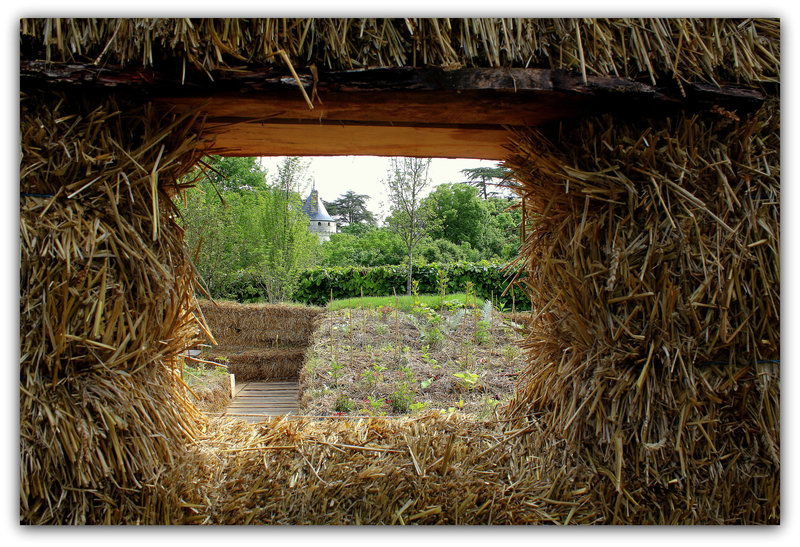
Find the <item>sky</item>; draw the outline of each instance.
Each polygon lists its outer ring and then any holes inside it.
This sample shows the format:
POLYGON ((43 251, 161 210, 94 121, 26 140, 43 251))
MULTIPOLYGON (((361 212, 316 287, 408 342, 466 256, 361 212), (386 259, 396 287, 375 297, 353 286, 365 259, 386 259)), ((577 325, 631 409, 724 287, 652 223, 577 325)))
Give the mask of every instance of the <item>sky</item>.
MULTIPOLYGON (((313 179, 320 196, 324 201, 331 202, 349 190, 370 196, 367 207, 382 220, 388 213, 388 203, 384 180, 387 175, 390 158, 374 156, 329 156, 327 157, 304 157, 310 161, 309 178, 313 179)), ((459 172, 463 169, 479 167, 495 167, 498 161, 467 159, 451 159, 433 158, 429 170, 429 177, 432 183, 431 188, 443 183, 463 182, 467 179, 459 172)), ((277 166, 283 161, 284 157, 261 157, 260 162, 268 169, 268 179, 277 172, 277 166)), ((304 197, 310 190, 310 186, 302 191, 304 197)))

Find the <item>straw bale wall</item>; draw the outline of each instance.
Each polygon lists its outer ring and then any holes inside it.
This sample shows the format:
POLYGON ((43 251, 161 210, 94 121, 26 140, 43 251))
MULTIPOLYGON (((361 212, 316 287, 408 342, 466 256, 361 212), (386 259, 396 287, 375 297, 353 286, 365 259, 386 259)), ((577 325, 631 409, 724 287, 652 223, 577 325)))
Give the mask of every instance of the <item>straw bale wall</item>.
MULTIPOLYGON (((208 336, 195 297, 195 277, 170 200, 195 162, 202 121, 153 111, 144 97, 53 91, 46 86, 21 92, 20 249, 20 520, 24 523, 769 523, 780 522, 779 287, 779 105, 775 99, 747 118, 720 109, 645 120, 595 116, 515 136, 507 162, 521 183, 526 237, 521 257, 534 307, 525 344, 530 363, 505 422, 481 425, 454 414, 401 420, 287 421, 257 426, 204 422, 174 372, 179 354, 208 336)), ((770 97, 778 96, 780 28, 778 20, 479 19, 49 20, 22 20, 19 51, 28 61, 89 61, 111 67, 167 67, 212 73, 238 65, 281 64, 280 48, 293 64, 342 69, 370 66, 541 66, 644 80, 758 86, 770 97)))
POLYGON ((310 339, 322 310, 308 307, 266 304, 243 304, 235 302, 199 300, 206 321, 219 347, 234 348, 240 347, 263 348, 302 344, 310 339))
POLYGON ((184 249, 180 230, 173 219, 170 200, 157 181, 175 180, 193 165, 192 135, 185 132, 193 120, 164 120, 146 107, 124 109, 112 98, 90 97, 78 98, 57 94, 23 98, 21 103, 20 294, 20 520, 29 523, 94 523, 148 520, 147 514, 164 501, 158 475, 196 434, 198 415, 174 372, 177 355, 199 339, 192 265, 184 249))
POLYGON ((234 302, 199 300, 205 319, 216 344, 210 351, 212 359, 221 356, 225 357, 229 372, 235 375, 237 381, 260 381, 278 378, 298 378, 306 352, 322 311, 316 308, 297 306, 266 304, 242 304, 234 302))
POLYGON ((522 183, 520 190, 528 221, 521 257, 529 274, 527 287, 535 306, 525 345, 530 362, 511 410, 513 414, 535 416, 548 436, 565 441, 548 455, 575 476, 595 477, 593 504, 606 520, 653 522, 674 521, 771 522, 779 521, 780 445, 779 362, 780 338, 779 108, 775 100, 745 121, 723 113, 640 120, 600 117, 561 126, 557 133, 534 132, 519 137, 508 163, 522 183))

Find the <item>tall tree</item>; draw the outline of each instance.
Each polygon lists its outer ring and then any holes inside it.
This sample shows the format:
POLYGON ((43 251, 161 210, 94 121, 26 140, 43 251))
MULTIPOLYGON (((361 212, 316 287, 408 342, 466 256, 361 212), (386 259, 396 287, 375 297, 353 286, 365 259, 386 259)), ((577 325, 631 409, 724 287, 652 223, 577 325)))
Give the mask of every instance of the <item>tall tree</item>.
POLYGON ((203 158, 201 165, 202 176, 204 180, 214 185, 221 191, 236 191, 243 192, 261 189, 265 188, 266 171, 258 162, 256 157, 223 157, 216 155, 203 158))
POLYGON ((446 239, 456 245, 461 245, 466 242, 475 249, 480 245, 482 233, 489 219, 484 204, 478 195, 478 191, 474 187, 457 184, 441 184, 424 199, 429 203, 436 217, 439 221, 435 228, 430 234, 433 239, 446 239))
POLYGON ((497 193, 488 190, 489 186, 504 186, 510 184, 510 177, 512 173, 509 169, 498 164, 496 167, 481 167, 464 169, 460 172, 465 175, 468 179, 467 183, 478 187, 484 200, 491 196, 497 193))
POLYGON ((370 196, 366 195, 358 194, 350 190, 332 202, 324 202, 326 208, 331 216, 335 217, 338 221, 347 225, 352 225, 360 223, 375 224, 375 215, 367 209, 366 203, 370 196))
POLYGON ((391 207, 391 212, 386 222, 390 229, 400 236, 407 250, 408 265, 407 284, 407 294, 411 294, 412 286, 413 252, 416 246, 435 226, 436 220, 429 206, 423 203, 423 194, 431 185, 428 174, 431 159, 396 157, 390 160, 390 167, 385 182, 391 207))

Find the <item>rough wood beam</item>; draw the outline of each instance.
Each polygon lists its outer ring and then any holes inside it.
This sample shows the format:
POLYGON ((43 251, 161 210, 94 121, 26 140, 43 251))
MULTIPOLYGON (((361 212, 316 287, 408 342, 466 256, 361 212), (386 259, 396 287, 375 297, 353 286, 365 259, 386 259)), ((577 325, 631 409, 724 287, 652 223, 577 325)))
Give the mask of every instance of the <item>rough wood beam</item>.
POLYGON ((218 132, 210 131, 205 146, 206 153, 232 156, 341 155, 362 155, 461 158, 501 160, 507 156, 508 132, 502 128, 490 129, 395 126, 329 125, 299 124, 259 124, 247 123, 237 125, 234 132, 218 132))

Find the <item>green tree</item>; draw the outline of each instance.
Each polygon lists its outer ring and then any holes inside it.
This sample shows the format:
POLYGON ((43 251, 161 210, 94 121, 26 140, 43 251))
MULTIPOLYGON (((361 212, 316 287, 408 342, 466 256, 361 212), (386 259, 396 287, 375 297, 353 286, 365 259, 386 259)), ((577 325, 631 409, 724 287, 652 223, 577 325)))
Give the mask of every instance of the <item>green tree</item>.
POLYGON ((301 191, 305 191, 309 184, 308 173, 310 162, 291 156, 283 159, 271 184, 261 195, 259 220, 262 257, 260 264, 266 292, 270 301, 288 300, 301 270, 314 265, 319 242, 317 236, 308 231, 308 218, 302 211, 301 191))
POLYGON ((398 235, 385 228, 380 228, 362 224, 357 224, 344 227, 340 233, 332 235, 330 240, 322 244, 319 253, 319 263, 323 266, 362 266, 367 267, 399 264, 403 261, 405 254, 403 242, 398 235))
POLYGON ((212 296, 219 293, 234 271, 247 269, 257 264, 260 258, 258 246, 251 243, 256 224, 253 214, 258 198, 258 194, 266 188, 266 172, 251 158, 228 158, 213 156, 204 159, 200 166, 186 178, 195 181, 196 186, 174 200, 180 216, 179 221, 184 228, 184 239, 195 260, 195 265, 212 296))
POLYGON ((477 188, 456 184, 441 184, 425 199, 438 221, 436 225, 430 232, 431 237, 435 239, 445 239, 458 246, 465 242, 476 248, 480 246, 482 233, 489 218, 488 212, 479 198, 477 188))
POLYGON ((331 216, 335 217, 338 221, 347 225, 351 225, 361 223, 374 224, 376 220, 374 214, 367 209, 366 203, 370 196, 366 195, 358 194, 350 190, 332 202, 324 202, 326 208, 331 216))
POLYGON ((481 167, 464 169, 460 171, 468 178, 467 184, 473 185, 479 189, 484 200, 497 193, 489 191, 489 187, 493 185, 508 186, 513 184, 511 177, 512 172, 507 168, 499 164, 494 167, 481 167))
POLYGON ((491 197, 481 203, 486 211, 487 220, 481 233, 481 237, 478 245, 482 258, 489 259, 509 260, 518 254, 520 242, 519 229, 522 218, 520 208, 511 208, 514 202, 508 199, 491 197))
POLYGON ((391 166, 385 181, 391 206, 391 212, 386 222, 390 229, 399 235, 402 240, 407 251, 407 263, 408 267, 407 282, 407 294, 411 294, 412 287, 413 253, 414 249, 421 239, 427 235, 436 225, 436 219, 427 203, 423 201, 423 193, 431 184, 428 174, 431 159, 393 157, 390 162, 391 166))
POLYGON ((222 157, 214 154, 201 160, 199 172, 203 175, 203 180, 212 184, 221 191, 238 191, 243 192, 264 189, 267 171, 260 165, 255 157, 222 157))
POLYGON ((215 297, 229 297, 229 285, 236 276, 246 272, 248 279, 252 279, 273 301, 288 298, 301 269, 314 266, 318 238, 308 231, 308 218, 302 213, 299 189, 307 180, 306 173, 308 165, 297 158, 285 158, 270 184, 266 181, 267 173, 251 158, 206 158, 198 170, 189 176, 197 185, 175 201, 181 216, 180 221, 184 227, 187 246, 196 257, 195 264, 211 295, 215 297))

